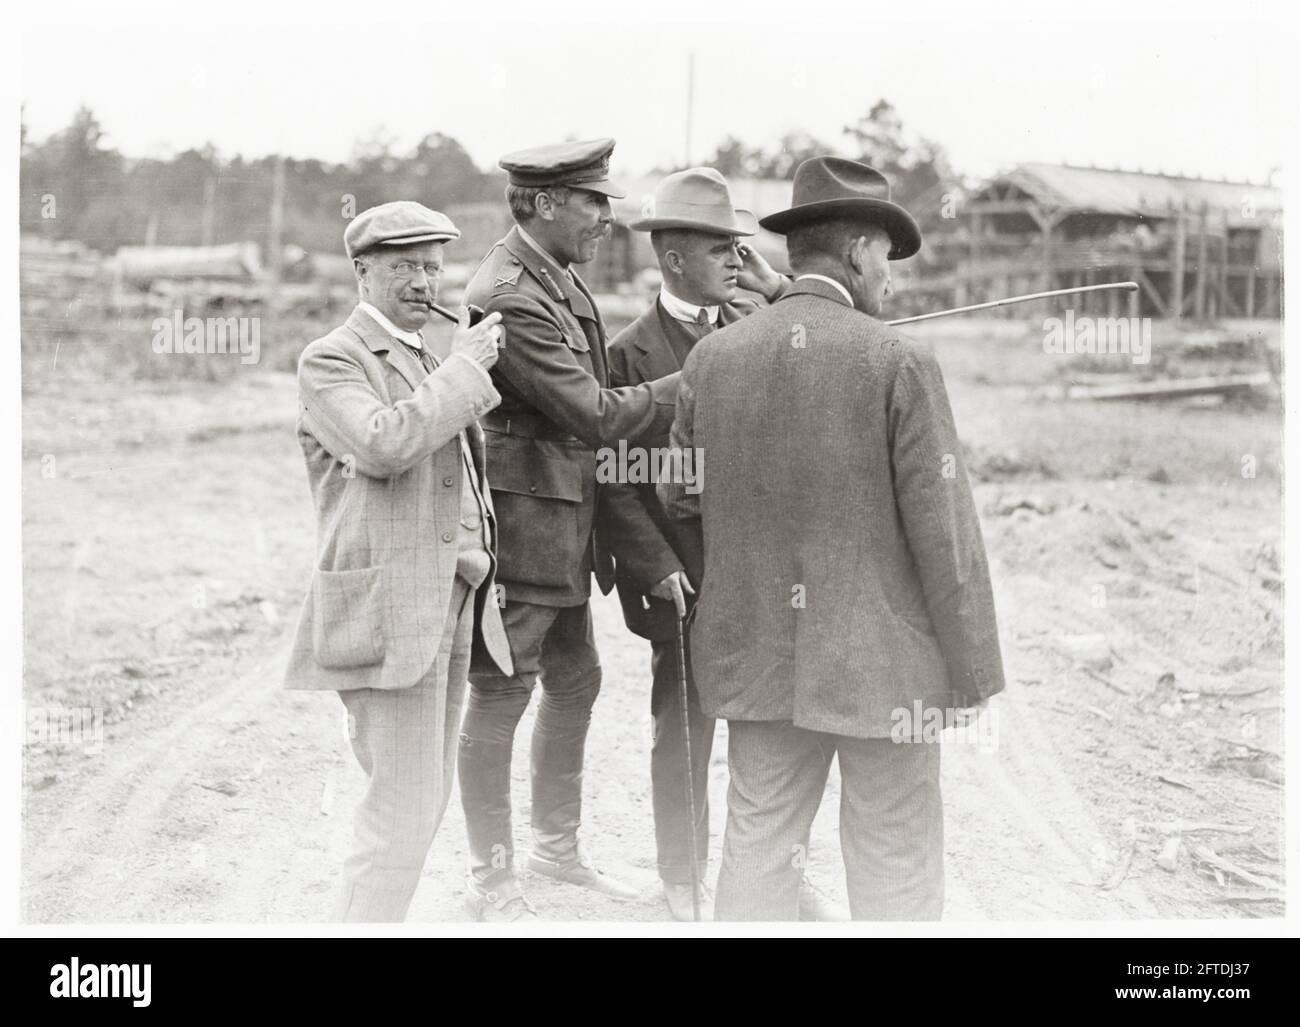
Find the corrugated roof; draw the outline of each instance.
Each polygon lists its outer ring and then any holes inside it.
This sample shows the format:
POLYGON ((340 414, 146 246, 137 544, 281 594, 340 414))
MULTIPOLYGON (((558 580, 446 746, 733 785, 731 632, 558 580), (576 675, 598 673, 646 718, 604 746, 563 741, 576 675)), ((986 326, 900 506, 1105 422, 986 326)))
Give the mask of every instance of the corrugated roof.
POLYGON ((1249 183, 1239 183, 1111 169, 1088 168, 1042 163, 1027 163, 992 179, 980 189, 980 194, 993 185, 1011 184, 1025 191, 1046 206, 1125 216, 1164 217, 1170 206, 1199 210, 1203 204, 1226 213, 1231 224, 1247 224, 1252 220, 1242 213, 1248 200, 1254 206, 1255 220, 1266 218, 1282 209, 1281 189, 1272 186, 1249 183))

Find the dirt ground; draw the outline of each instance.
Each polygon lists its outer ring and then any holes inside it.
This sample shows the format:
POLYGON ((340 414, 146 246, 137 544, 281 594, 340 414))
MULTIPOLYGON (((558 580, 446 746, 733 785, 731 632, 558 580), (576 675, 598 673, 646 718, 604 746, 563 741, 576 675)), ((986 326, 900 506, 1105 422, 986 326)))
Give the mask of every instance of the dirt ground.
MULTIPOLYGON (((954 738, 943 748, 949 919, 976 920, 1280 917, 1282 781, 1281 413, 1278 402, 1202 404, 1067 403, 1039 392, 1071 372, 1014 325, 946 322, 927 332, 940 353, 973 476, 993 573, 1009 689, 992 703, 980 740, 954 738)), ((293 430, 294 386, 289 374, 262 369, 218 382, 108 381, 76 374, 76 350, 65 348, 56 379, 45 351, 24 355, 24 512, 25 690, 30 728, 24 763, 23 914, 27 922, 313 922, 328 918, 363 778, 349 751, 337 696, 282 692, 279 671, 313 557, 314 520, 293 430), (31 735, 45 710, 84 707, 103 710, 102 734, 69 741, 31 735)), ((649 646, 624 631, 616 602, 598 597, 593 606, 606 679, 590 732, 583 837, 600 863, 644 885, 641 900, 625 904, 524 875, 540 914, 553 920, 667 920, 655 879, 649 779, 649 646)), ((462 921, 463 819, 454 800, 433 847, 409 920, 462 921)), ((809 876, 834 899, 844 899, 837 835, 837 782, 833 777, 815 827, 809 876)), ((726 799, 725 728, 720 727, 711 776, 715 873, 726 799)), ((514 790, 518 844, 526 848, 528 717, 518 736, 514 790)))

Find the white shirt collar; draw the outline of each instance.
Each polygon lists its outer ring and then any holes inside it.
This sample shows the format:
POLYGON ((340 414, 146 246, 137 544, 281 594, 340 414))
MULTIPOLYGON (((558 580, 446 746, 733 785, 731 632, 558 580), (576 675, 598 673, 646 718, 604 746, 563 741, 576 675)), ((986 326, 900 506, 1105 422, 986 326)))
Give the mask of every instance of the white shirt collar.
POLYGON ((422 348, 422 337, 419 332, 409 332, 398 328, 380 311, 367 301, 360 301, 358 306, 373 319, 389 334, 418 350, 422 348))
POLYGON ((704 310, 710 324, 717 324, 720 310, 719 305, 702 306, 688 302, 672 294, 667 288, 663 287, 660 294, 660 299, 666 311, 677 320, 696 324, 700 310, 704 310))
POLYGON ((806 279, 811 279, 823 282, 834 286, 844 297, 850 306, 854 306, 852 298, 850 294, 842 284, 829 277, 823 275, 812 273, 798 275, 795 280, 798 281, 806 279))

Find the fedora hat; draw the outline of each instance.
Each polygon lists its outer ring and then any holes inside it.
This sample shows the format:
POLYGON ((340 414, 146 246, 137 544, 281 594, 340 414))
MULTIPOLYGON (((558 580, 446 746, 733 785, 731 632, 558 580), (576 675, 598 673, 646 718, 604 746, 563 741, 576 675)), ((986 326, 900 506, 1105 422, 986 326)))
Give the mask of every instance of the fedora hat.
POLYGON ((713 168, 697 167, 667 175, 659 184, 652 197, 647 197, 642 209, 642 216, 627 226, 633 230, 646 232, 662 229, 681 228, 737 236, 748 236, 756 234, 758 226, 753 212, 733 206, 728 184, 723 176, 713 168))
POLYGON ((793 185, 792 207, 759 220, 762 228, 783 235, 798 227, 833 217, 850 217, 879 225, 887 231, 892 243, 888 258, 894 260, 913 256, 921 247, 921 232, 914 218, 902 207, 890 200, 890 187, 885 175, 865 164, 837 157, 816 157, 805 161, 796 169, 793 185))

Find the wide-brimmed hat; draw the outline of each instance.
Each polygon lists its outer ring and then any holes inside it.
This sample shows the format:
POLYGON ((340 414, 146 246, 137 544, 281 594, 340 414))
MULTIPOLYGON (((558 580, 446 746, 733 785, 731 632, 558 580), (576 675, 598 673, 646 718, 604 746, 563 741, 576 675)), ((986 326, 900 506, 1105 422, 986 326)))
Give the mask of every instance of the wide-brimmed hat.
POLYGON ((755 235, 759 224, 751 211, 733 206, 728 184, 722 174, 713 168, 697 167, 674 173, 664 178, 644 203, 641 217, 627 225, 633 230, 649 232, 655 230, 681 228, 737 236, 755 235))
POLYGON ((895 260, 912 256, 921 248, 921 232, 914 218, 902 207, 890 200, 890 186, 884 174, 864 164, 838 157, 816 157, 803 162, 795 171, 792 207, 761 219, 759 225, 770 231, 783 235, 800 226, 835 217, 848 217, 880 225, 889 234, 892 244, 888 257, 895 260))

